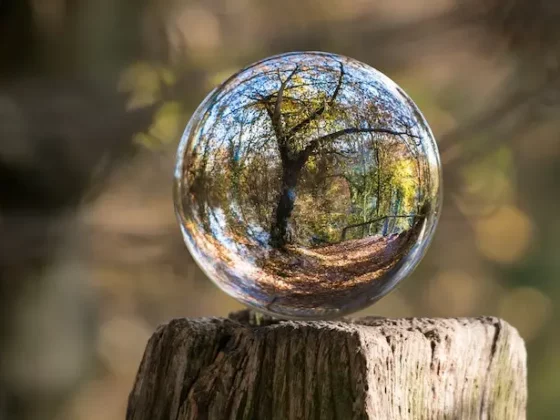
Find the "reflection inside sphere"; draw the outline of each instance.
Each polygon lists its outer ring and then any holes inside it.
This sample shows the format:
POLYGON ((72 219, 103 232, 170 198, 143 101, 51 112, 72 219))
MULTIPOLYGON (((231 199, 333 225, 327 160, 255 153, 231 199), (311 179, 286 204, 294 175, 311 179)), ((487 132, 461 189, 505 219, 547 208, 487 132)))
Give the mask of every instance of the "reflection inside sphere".
POLYGON ((383 296, 414 268, 422 256, 433 233, 440 205, 440 173, 438 152, 430 129, 414 103, 395 83, 371 67, 346 57, 323 53, 292 53, 266 59, 239 72, 210 94, 193 115, 179 148, 175 179, 175 204, 185 241, 194 258, 212 280, 228 293, 246 304, 267 312, 286 317, 332 317, 361 309, 383 296))

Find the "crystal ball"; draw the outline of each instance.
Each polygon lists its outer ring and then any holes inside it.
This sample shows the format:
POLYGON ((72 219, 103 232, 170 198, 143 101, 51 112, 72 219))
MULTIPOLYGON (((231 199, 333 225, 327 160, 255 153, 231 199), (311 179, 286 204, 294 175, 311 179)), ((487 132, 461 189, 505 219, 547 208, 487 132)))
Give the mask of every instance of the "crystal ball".
POLYGON ((329 53, 305 52, 278 55, 250 65, 228 79, 208 95, 192 116, 179 145, 174 178, 175 209, 185 242, 195 261, 217 286, 246 305, 275 316, 287 318, 333 318, 365 308, 389 292, 418 265, 432 238, 440 210, 441 186, 439 153, 430 128, 416 105, 396 83, 372 67, 353 59, 329 53))

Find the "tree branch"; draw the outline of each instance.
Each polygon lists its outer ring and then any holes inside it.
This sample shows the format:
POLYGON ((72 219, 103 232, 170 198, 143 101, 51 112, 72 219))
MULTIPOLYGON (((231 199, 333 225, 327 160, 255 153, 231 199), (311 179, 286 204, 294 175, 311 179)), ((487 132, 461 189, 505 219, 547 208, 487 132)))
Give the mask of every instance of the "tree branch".
POLYGON ((283 99, 283 94, 286 87, 289 82, 297 72, 299 66, 296 66, 286 79, 286 80, 281 83, 277 96, 273 112, 268 111, 271 117, 272 123, 275 128, 275 131, 279 137, 278 142, 283 141, 284 134, 283 133, 281 117, 281 107, 283 99))
POLYGON ((313 155, 316 155, 320 153, 324 155, 334 154, 342 157, 347 158, 353 155, 354 153, 351 152, 345 153, 341 151, 333 150, 323 150, 320 152, 317 150, 316 149, 313 153, 313 155))
POLYGON ((349 225, 343 228, 341 236, 341 241, 345 241, 347 231, 352 228, 358 227, 375 223, 388 218, 404 218, 419 217, 423 217, 422 215, 416 214, 409 214, 407 215, 387 215, 374 219, 367 221, 349 225))
POLYGON ((342 63, 339 63, 340 67, 340 72, 338 80, 337 85, 331 97, 327 103, 324 103, 313 112, 309 116, 293 127, 289 130, 286 136, 288 138, 303 128, 308 125, 322 114, 326 109, 327 105, 330 106, 334 103, 340 91, 342 84, 342 80, 344 76, 344 67, 342 63))
POLYGON ((418 137, 407 131, 397 131, 385 128, 367 128, 349 128, 340 130, 315 139, 311 141, 309 145, 301 152, 301 156, 304 160, 308 157, 323 143, 330 141, 348 134, 365 133, 380 133, 389 134, 397 136, 405 135, 416 138, 418 137))

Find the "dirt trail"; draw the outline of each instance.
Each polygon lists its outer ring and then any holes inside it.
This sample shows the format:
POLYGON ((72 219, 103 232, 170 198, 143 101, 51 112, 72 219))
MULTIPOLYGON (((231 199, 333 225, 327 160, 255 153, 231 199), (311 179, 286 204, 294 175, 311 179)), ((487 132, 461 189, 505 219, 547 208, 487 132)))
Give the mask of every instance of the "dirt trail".
POLYGON ((318 292, 325 289, 332 290, 339 290, 351 287, 361 283, 371 282, 380 277, 400 260, 406 247, 405 243, 408 237, 407 232, 397 236, 387 237, 371 237, 347 241, 314 249, 309 249, 293 246, 282 252, 272 252, 264 263, 263 268, 268 275, 260 282, 263 287, 269 286, 281 290, 292 290, 302 294, 318 292))

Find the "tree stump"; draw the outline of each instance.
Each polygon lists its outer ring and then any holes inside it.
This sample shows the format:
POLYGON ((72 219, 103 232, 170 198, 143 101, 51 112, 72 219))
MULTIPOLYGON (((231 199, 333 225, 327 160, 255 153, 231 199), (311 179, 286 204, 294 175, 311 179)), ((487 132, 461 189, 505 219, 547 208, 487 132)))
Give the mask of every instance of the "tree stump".
POLYGON ((522 340, 515 329, 502 320, 490 317, 455 319, 396 319, 366 318, 333 322, 282 321, 259 317, 248 311, 243 311, 228 318, 178 319, 160 327, 149 341, 129 400, 127 420, 210 419, 453 419, 486 419, 511 420, 524 419, 527 399, 526 378, 526 351, 522 340))

